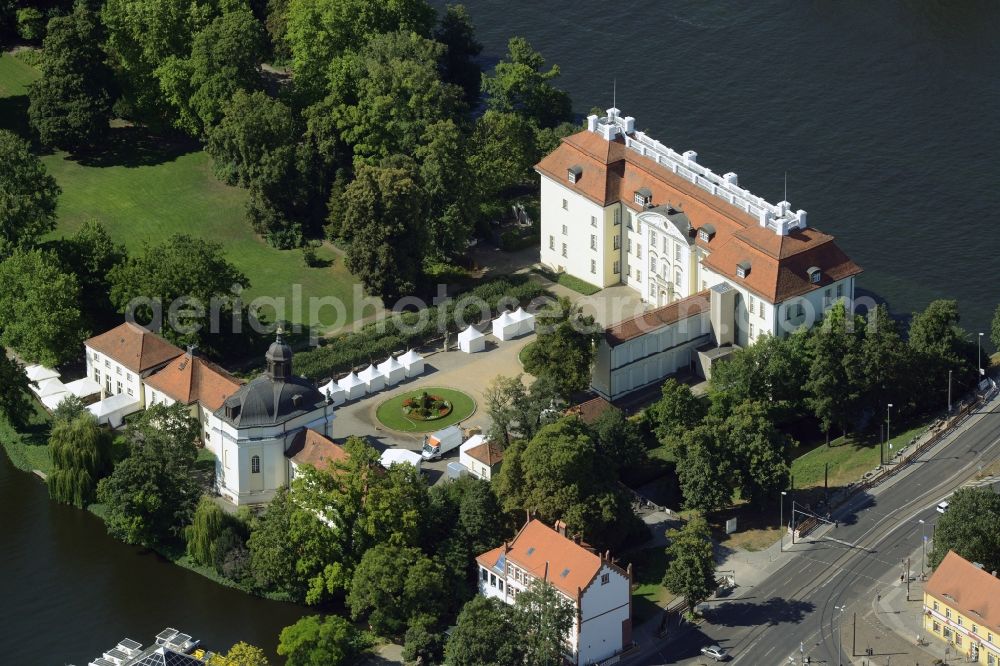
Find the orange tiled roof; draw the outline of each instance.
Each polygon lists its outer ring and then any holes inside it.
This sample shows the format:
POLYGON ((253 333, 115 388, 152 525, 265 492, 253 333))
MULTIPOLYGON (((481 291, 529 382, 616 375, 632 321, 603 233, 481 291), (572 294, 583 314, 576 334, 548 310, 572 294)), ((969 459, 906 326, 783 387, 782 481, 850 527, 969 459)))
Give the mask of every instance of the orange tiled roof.
POLYGON ((536 170, 602 206, 620 202, 636 212, 643 209, 634 202, 634 192, 644 188, 650 192, 654 206, 669 204, 686 215, 696 229, 710 224, 716 231, 709 242, 697 237, 695 245, 710 251, 704 265, 721 274, 735 278, 736 263, 749 259, 753 265, 750 277, 742 284, 774 304, 822 288, 831 281, 862 273, 862 269, 851 261, 835 244, 833 237, 811 228, 794 232, 784 237, 760 226, 750 214, 680 177, 661 164, 626 147, 621 136, 610 142, 595 132, 582 131, 563 139, 559 147, 536 164, 536 170), (825 278, 818 284, 810 283, 806 271, 813 266, 820 268, 825 278), (567 169, 578 165, 582 170, 574 184, 567 181, 567 169))
MULTIPOLYGON (((600 557, 534 518, 524 526, 507 548, 505 559, 539 579, 546 578, 548 582, 572 599, 578 599, 579 592, 587 587, 601 569, 602 561, 600 557)), ((494 569, 501 555, 504 555, 505 547, 501 546, 479 556, 476 562, 488 569, 494 569)))
POLYGON ((706 290, 617 323, 605 329, 605 338, 612 347, 659 328, 702 313, 708 311, 710 304, 709 292, 706 290))
POLYGON ((84 345, 108 356, 134 372, 141 373, 158 366, 182 354, 183 351, 156 334, 141 326, 130 322, 126 322, 111 330, 86 340, 84 345))
POLYGON ((1000 635, 1000 579, 988 572, 981 569, 950 550, 925 585, 925 592, 945 604, 953 608, 1000 635))
POLYGON ((488 441, 468 449, 466 454, 476 460, 490 467, 501 462, 504 455, 504 450, 497 444, 488 441))
POLYGON ((220 408, 226 399, 240 388, 241 382, 221 368, 199 357, 189 354, 184 354, 170 361, 165 367, 148 377, 145 382, 153 388, 164 393, 174 400, 183 404, 191 404, 197 402, 213 412, 220 408))
POLYGON ((310 464, 318 470, 325 470, 335 463, 342 463, 347 461, 349 455, 343 446, 311 428, 306 428, 295 435, 289 447, 285 453, 286 457, 298 464, 310 464))
POLYGON ((570 408, 569 412, 576 415, 585 423, 589 425, 595 422, 603 413, 609 409, 615 409, 612 403, 602 397, 598 396, 570 408))

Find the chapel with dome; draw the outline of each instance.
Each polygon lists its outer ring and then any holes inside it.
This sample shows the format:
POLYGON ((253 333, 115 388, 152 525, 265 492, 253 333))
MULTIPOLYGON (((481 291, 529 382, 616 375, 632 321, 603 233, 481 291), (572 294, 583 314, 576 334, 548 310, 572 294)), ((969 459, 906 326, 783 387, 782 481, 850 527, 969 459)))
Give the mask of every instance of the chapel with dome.
POLYGON ((266 371, 237 390, 213 413, 207 416, 208 447, 216 456, 216 490, 225 498, 238 505, 267 503, 279 488, 287 486, 294 474, 294 468, 285 453, 309 429, 328 439, 334 417, 334 407, 309 380, 293 375, 293 353, 279 329, 265 356, 266 371))

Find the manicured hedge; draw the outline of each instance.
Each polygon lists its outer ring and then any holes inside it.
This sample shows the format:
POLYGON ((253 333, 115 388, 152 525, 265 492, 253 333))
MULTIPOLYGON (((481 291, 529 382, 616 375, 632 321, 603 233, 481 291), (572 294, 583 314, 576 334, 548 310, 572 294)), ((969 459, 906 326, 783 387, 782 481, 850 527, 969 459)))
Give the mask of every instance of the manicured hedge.
POLYGON ((466 325, 480 322, 484 314, 475 304, 465 304, 460 313, 455 307, 467 299, 485 302, 489 307, 491 317, 498 313, 498 304, 505 299, 524 306, 534 299, 547 293, 543 287, 525 278, 498 278, 484 283, 444 304, 443 317, 439 306, 430 306, 421 313, 409 312, 364 326, 361 330, 339 336, 330 340, 324 346, 295 354, 295 373, 316 381, 349 371, 356 366, 381 362, 394 352, 421 345, 444 335, 439 325, 442 318, 448 331, 456 333, 462 321, 466 325))

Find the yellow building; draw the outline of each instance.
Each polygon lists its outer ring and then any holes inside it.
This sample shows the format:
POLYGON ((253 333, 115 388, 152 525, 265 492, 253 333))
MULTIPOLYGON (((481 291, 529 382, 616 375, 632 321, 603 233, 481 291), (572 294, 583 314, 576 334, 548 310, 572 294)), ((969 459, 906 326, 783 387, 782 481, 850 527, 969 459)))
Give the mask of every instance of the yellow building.
POLYGON ((988 572, 950 551, 943 560, 925 586, 923 615, 923 623, 925 631, 938 640, 946 641, 959 653, 965 655, 972 662, 990 666, 1000 666, 1000 580, 995 572, 988 572))

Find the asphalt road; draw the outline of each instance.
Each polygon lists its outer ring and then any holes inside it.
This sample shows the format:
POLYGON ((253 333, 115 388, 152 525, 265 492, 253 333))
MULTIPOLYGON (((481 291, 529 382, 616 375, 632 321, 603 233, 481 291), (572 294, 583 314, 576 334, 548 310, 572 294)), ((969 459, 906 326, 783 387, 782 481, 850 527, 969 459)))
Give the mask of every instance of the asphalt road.
MULTIPOLYGON (((937 517, 936 504, 976 473, 979 464, 1000 457, 1000 407, 993 401, 989 412, 944 448, 913 463, 893 484, 879 491, 877 496, 860 496, 832 516, 841 524, 828 530, 744 597, 729 601, 712 601, 703 612, 706 622, 663 649, 642 658, 640 664, 690 664, 711 663, 698 653, 701 646, 716 643, 726 648, 734 658, 728 663, 752 665, 788 665, 791 656, 797 664, 804 654, 814 663, 838 664, 838 629, 841 611, 845 613, 845 628, 851 612, 859 612, 877 593, 878 581, 895 571, 901 574, 904 566, 900 561, 919 547, 924 534, 930 536, 937 517)), ((920 560, 912 562, 913 571, 920 574, 920 560)))

